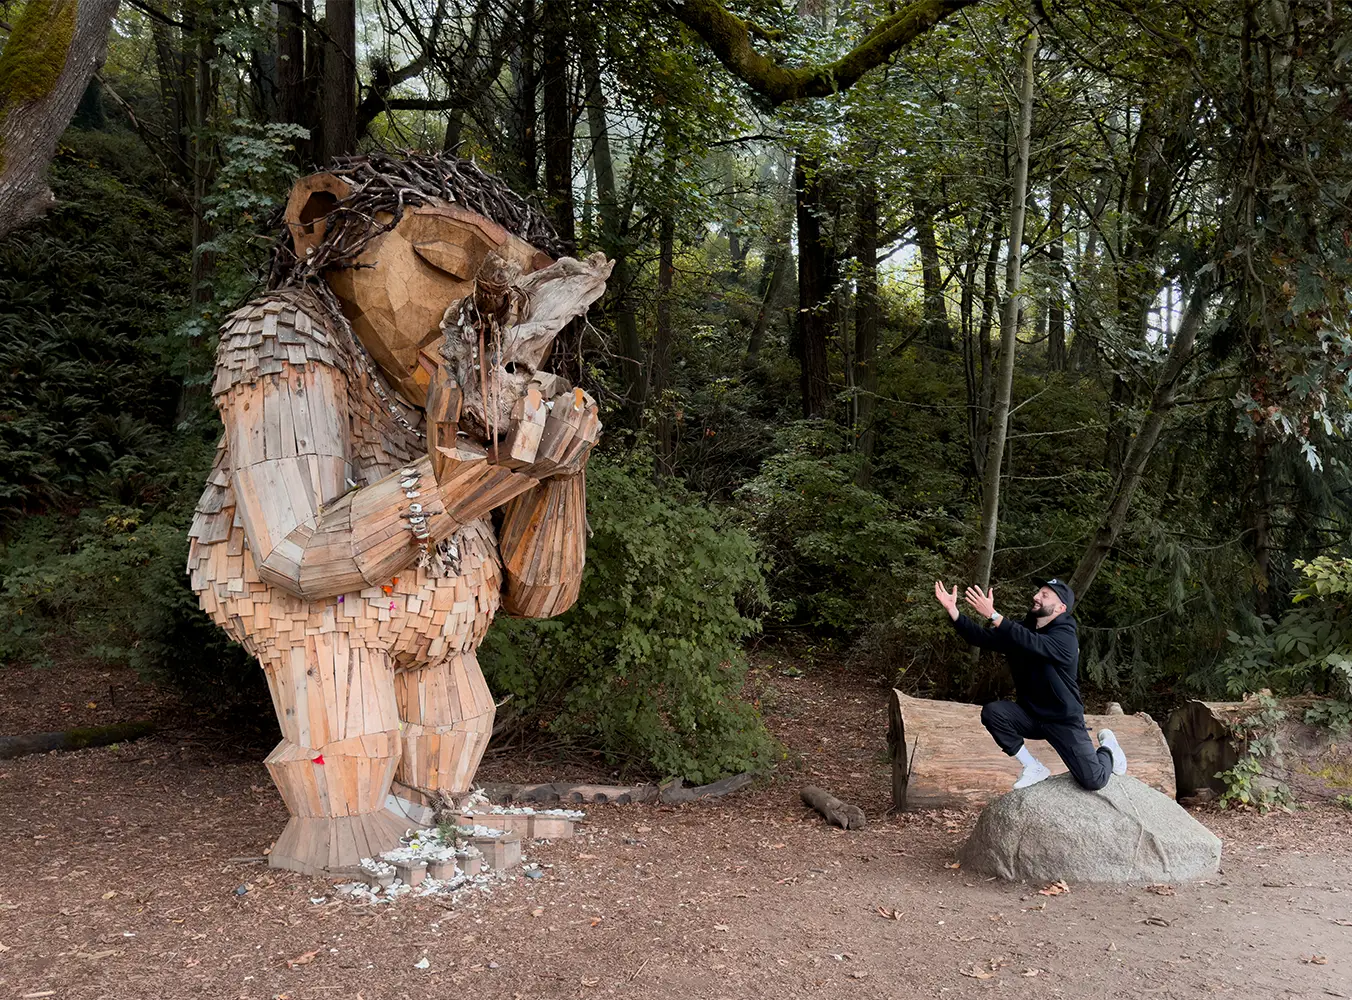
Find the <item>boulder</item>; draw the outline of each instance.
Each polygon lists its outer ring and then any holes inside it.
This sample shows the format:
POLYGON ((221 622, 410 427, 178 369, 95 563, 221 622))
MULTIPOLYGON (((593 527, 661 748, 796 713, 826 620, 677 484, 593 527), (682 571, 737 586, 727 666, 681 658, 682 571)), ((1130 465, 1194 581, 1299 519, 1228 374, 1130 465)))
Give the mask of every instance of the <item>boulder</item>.
POLYGON ((1217 873, 1221 860, 1221 841, 1174 800, 1130 776, 1113 776, 1106 787, 1095 792, 1082 789, 1068 774, 1060 774, 1024 789, 1012 791, 986 806, 960 855, 963 869, 1009 880, 1150 883, 1184 881, 1217 873))

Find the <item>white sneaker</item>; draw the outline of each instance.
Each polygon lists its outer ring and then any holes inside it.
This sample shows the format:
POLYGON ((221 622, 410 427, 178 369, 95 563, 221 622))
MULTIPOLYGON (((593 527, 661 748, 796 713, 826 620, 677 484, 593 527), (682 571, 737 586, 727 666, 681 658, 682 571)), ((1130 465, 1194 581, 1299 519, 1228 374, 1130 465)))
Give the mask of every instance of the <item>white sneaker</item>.
POLYGON ((1025 788, 1049 778, 1051 774, 1050 770, 1040 762, 1034 760, 1034 763, 1025 766, 1021 775, 1014 785, 1014 789, 1025 788))
POLYGON ((1105 747, 1109 749, 1112 755, 1112 772, 1116 775, 1124 775, 1127 771, 1127 758, 1111 729, 1101 729, 1098 734, 1099 747, 1105 747))

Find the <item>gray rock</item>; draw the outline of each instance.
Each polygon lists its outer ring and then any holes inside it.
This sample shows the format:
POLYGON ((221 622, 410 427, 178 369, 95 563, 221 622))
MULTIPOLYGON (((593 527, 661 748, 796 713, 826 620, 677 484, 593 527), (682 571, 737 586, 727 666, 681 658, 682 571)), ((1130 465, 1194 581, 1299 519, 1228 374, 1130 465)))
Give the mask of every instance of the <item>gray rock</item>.
POLYGON ((1153 883, 1189 880, 1217 873, 1221 856, 1221 840, 1167 796, 1129 776, 1113 776, 1105 788, 1092 792, 1080 788, 1069 774, 1060 774, 1027 788, 1010 792, 986 806, 960 855, 963 869, 1009 880, 1153 883))

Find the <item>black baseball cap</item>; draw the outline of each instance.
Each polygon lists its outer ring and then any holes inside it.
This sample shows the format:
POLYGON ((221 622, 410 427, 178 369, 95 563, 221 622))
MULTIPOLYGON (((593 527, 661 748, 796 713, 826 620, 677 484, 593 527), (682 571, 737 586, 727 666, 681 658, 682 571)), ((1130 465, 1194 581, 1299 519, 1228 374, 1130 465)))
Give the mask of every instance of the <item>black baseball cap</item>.
POLYGON ((1065 605, 1068 612, 1073 608, 1075 601, 1075 595, 1069 584, 1057 578, 1048 579, 1034 579, 1039 589, 1044 586, 1054 591, 1065 605))

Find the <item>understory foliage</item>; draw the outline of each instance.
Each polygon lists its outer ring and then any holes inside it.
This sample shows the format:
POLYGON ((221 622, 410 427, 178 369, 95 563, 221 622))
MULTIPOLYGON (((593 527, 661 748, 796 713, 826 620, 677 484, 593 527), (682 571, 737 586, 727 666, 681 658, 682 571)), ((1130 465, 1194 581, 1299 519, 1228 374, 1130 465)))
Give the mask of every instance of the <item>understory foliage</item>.
POLYGON ((742 643, 759 629, 753 616, 766 597, 760 559, 752 539, 678 487, 655 485, 647 466, 635 461, 616 462, 599 455, 591 460, 587 471, 588 515, 594 533, 589 542, 581 596, 575 608, 553 620, 497 619, 479 656, 494 693, 514 699, 504 711, 559 738, 593 747, 614 763, 701 783, 727 774, 766 768, 771 748, 756 711, 739 697, 747 667, 742 643))

